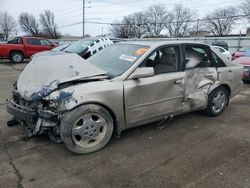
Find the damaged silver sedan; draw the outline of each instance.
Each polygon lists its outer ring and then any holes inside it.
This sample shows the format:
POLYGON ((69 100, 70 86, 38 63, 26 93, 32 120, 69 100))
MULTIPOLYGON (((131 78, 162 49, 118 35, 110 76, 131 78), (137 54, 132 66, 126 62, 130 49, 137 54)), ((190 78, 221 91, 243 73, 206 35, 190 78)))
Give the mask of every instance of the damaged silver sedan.
POLYGON ((27 130, 29 136, 47 133, 54 142, 63 142, 69 150, 81 154, 85 154, 99 150, 107 144, 113 134, 120 135, 123 130, 148 123, 167 119, 176 115, 198 110, 203 110, 210 116, 217 116, 221 114, 229 103, 229 99, 238 94, 242 87, 242 76, 243 68, 232 63, 215 49, 205 44, 196 43, 135 41, 121 43, 110 46, 101 51, 87 61, 75 54, 61 54, 38 57, 28 64, 20 76, 12 91, 13 97, 7 103, 7 111, 14 116, 14 120, 22 124, 27 130))

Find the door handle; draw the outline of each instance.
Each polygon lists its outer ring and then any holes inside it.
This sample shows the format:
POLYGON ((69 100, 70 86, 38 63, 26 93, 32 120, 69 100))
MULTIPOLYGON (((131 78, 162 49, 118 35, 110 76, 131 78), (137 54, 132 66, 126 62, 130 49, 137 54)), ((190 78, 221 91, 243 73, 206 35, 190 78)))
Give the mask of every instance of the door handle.
POLYGON ((232 70, 228 70, 229 73, 232 73, 232 70))

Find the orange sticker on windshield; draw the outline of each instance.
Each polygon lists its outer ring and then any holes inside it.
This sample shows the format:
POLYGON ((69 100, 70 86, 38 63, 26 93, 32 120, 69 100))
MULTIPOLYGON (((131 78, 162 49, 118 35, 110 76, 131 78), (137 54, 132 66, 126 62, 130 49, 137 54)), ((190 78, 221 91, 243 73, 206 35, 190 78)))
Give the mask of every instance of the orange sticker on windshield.
POLYGON ((145 53, 148 49, 149 48, 141 48, 137 49, 134 53, 135 55, 139 56, 145 53))

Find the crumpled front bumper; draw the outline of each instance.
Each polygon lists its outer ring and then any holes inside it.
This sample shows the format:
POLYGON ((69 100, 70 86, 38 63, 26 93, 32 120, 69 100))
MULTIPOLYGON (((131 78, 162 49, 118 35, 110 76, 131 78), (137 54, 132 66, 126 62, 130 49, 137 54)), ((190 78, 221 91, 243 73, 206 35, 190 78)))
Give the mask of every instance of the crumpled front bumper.
POLYGON ((58 115, 55 113, 49 111, 43 110, 35 110, 18 104, 12 100, 7 100, 6 107, 7 112, 15 117, 14 118, 14 119, 21 123, 26 129, 26 130, 30 136, 35 135, 40 133, 43 134, 47 127, 52 127, 57 125, 58 115))
POLYGON ((38 116, 37 112, 31 109, 20 105, 16 103, 12 100, 7 100, 6 109, 8 113, 12 115, 19 120, 26 122, 28 124, 33 124, 37 122, 38 116))

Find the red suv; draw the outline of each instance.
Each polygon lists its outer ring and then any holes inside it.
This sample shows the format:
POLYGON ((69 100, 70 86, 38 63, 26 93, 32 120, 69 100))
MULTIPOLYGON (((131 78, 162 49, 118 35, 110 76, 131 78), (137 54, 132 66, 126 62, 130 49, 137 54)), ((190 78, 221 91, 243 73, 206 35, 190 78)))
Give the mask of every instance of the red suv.
POLYGON ((24 36, 26 37, 16 37, 16 38, 5 43, 0 44, 0 57, 3 58, 7 58, 16 63, 22 62, 24 58, 29 58, 34 54, 43 51, 50 50, 58 46, 54 43, 48 40, 43 38, 33 37, 28 37, 24 36))

